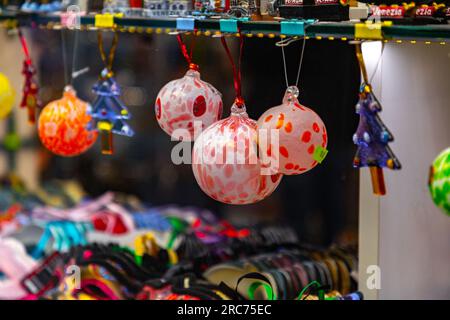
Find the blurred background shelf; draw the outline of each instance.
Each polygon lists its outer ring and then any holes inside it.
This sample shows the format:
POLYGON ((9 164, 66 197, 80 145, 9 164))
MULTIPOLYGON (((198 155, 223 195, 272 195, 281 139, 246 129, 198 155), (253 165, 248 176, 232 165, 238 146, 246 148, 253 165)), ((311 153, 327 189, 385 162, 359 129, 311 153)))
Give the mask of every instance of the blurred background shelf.
MULTIPOLYGON (((395 41, 410 40, 426 41, 444 43, 450 39, 450 25, 396 25, 386 26, 382 25, 382 39, 395 41)), ((114 22, 120 31, 126 32, 147 33, 167 33, 176 31, 177 26, 177 22, 176 18, 152 18, 130 17, 115 17, 114 22)), ((322 38, 332 40, 336 38, 346 40, 355 39, 355 27, 356 23, 350 22, 320 22, 310 25, 306 29, 306 36, 320 39, 322 38)), ((17 13, 4 13, 0 15, 0 21, 12 21, 23 27, 40 27, 52 29, 57 29, 61 28, 61 16, 57 14, 17 13)), ((278 21, 244 21, 240 20, 238 25, 242 33, 246 34, 246 36, 265 37, 275 37, 281 35, 281 23, 278 21)), ((195 28, 202 34, 208 36, 220 33, 220 24, 219 19, 197 19, 195 22, 195 28)), ((95 15, 81 16, 81 30, 90 30, 95 29, 95 15)), ((363 40, 368 37, 360 37, 363 40)))

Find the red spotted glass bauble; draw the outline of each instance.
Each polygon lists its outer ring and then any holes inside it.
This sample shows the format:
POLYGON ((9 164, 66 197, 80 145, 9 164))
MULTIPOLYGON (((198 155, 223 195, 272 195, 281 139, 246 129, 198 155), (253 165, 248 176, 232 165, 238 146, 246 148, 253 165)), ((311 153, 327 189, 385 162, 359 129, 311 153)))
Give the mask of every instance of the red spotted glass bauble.
POLYGON ((62 156, 76 156, 86 151, 95 143, 97 136, 97 132, 88 130, 87 126, 92 117, 86 113, 88 104, 77 98, 76 93, 72 87, 67 86, 61 99, 53 101, 46 105, 40 114, 39 118, 38 127, 39 137, 42 143, 47 149, 56 154, 62 156))
POLYGON ((297 87, 289 87, 286 92, 282 104, 266 111, 258 120, 258 127, 261 135, 261 129, 266 129, 263 134, 267 134, 267 143, 264 147, 260 149, 261 156, 267 157, 272 165, 277 164, 276 168, 272 167, 273 171, 287 175, 293 175, 305 173, 316 166, 327 145, 327 134, 325 126, 320 117, 312 110, 300 104, 297 99, 298 91, 297 87), (278 136, 278 141, 274 141, 270 134, 271 130, 277 130, 278 136))
POLYGON ((230 116, 211 125, 202 132, 194 143, 193 152, 193 169, 194 175, 201 189, 212 198, 223 203, 234 204, 248 204, 255 203, 267 197, 276 189, 282 178, 281 174, 269 175, 261 163, 257 154, 257 132, 256 122, 248 117, 244 106, 240 107, 234 105, 230 116))
POLYGON ((156 118, 161 128, 168 134, 177 140, 191 141, 195 140, 194 129, 195 124, 200 129, 204 129, 220 119, 222 115, 222 104, 221 93, 210 84, 201 80, 199 72, 193 69, 189 69, 184 77, 170 82, 163 87, 158 94, 155 105, 155 110, 156 118))

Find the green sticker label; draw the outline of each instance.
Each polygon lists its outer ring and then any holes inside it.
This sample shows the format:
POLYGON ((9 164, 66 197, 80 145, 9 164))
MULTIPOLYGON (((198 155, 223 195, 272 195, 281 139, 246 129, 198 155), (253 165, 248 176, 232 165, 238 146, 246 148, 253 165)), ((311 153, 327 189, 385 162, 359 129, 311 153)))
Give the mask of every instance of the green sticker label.
POLYGON ((320 146, 316 146, 316 147, 313 154, 313 159, 319 163, 323 163, 322 162, 326 156, 328 152, 328 150, 319 145, 320 146))

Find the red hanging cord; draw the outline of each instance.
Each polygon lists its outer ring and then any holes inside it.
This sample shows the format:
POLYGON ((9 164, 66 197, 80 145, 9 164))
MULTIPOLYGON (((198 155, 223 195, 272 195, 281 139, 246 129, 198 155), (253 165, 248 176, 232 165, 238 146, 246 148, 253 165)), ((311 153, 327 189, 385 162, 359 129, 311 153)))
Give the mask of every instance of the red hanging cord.
POLYGON ((30 57, 28 48, 25 37, 23 35, 20 29, 18 30, 19 34, 19 38, 22 46, 23 51, 25 55, 26 61, 27 64, 31 64, 31 57, 30 57))
POLYGON ((189 65, 189 69, 193 70, 198 71, 199 69, 198 65, 192 62, 193 48, 194 50, 195 40, 195 36, 197 31, 196 28, 193 32, 193 36, 191 42, 191 49, 189 55, 187 49, 187 48, 181 36, 181 34, 177 34, 177 40, 180 46, 181 51, 182 53, 189 65))
POLYGON ((233 75, 234 79, 234 85, 236 93, 236 96, 235 103, 238 107, 242 107, 244 104, 244 99, 242 98, 241 91, 241 64, 243 48, 243 37, 239 29, 240 47, 238 65, 236 66, 233 60, 233 58, 230 51, 225 39, 225 37, 221 36, 221 41, 224 47, 228 57, 232 66, 233 75))

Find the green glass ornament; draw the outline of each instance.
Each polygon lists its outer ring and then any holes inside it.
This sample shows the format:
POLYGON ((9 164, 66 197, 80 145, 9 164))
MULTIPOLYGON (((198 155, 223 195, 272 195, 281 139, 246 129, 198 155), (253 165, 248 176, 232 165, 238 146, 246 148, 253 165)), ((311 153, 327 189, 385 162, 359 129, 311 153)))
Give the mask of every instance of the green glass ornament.
POLYGON ((445 213, 450 216, 450 147, 440 153, 434 161, 430 168, 429 181, 429 189, 433 200, 436 205, 444 210, 445 213))
POLYGON ((20 148, 21 144, 21 140, 19 135, 15 132, 11 132, 6 135, 3 142, 4 146, 4 148, 8 151, 12 152, 16 151, 20 148))

